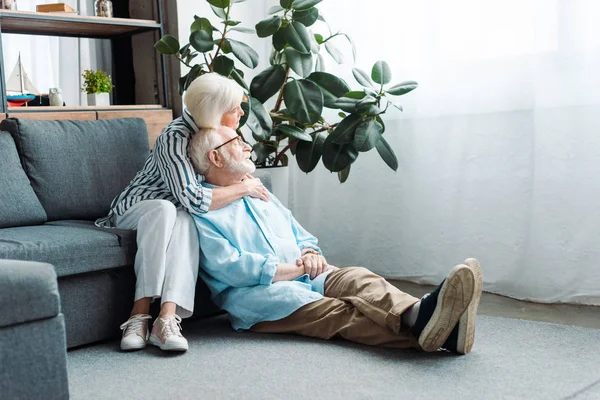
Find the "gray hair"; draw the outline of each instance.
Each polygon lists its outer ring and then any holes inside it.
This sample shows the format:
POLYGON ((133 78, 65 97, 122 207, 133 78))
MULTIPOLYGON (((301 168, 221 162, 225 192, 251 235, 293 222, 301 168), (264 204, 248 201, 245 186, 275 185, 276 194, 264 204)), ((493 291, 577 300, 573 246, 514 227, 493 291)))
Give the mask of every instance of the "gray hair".
POLYGON ((217 73, 207 73, 200 76, 193 81, 188 88, 184 96, 184 103, 186 108, 199 128, 216 128, 221 125, 221 120, 223 115, 239 106, 243 98, 244 94, 243 90, 236 82, 217 73))
POLYGON ((217 133, 216 129, 208 128, 202 128, 192 136, 188 145, 188 153, 193 165, 195 171, 200 174, 205 175, 211 169, 211 164, 207 154, 214 148, 219 145, 219 136, 217 133))

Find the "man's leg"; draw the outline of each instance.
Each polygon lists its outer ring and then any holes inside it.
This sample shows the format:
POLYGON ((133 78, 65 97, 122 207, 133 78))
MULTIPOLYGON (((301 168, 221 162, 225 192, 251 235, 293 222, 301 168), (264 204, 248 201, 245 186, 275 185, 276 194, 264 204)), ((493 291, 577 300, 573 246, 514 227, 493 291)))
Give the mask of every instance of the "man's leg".
POLYGON ((199 261, 199 240, 194 220, 189 213, 183 210, 178 210, 175 224, 172 233, 172 238, 166 250, 167 264, 161 298, 161 312, 154 325, 150 339, 150 343, 158 346, 164 350, 176 350, 183 351, 188 349, 188 343, 181 333, 180 323, 182 318, 190 317, 193 313, 195 288, 198 275, 199 261))
POLYGON ((377 275, 364 268, 358 267, 345 268, 332 272, 327 278, 325 284, 325 296, 334 297, 350 302, 365 315, 381 326, 386 326, 394 332, 398 332, 403 322, 410 327, 414 336, 419 338, 419 344, 426 351, 435 351, 443 346, 463 354, 470 352, 474 338, 474 317, 481 293, 481 273, 478 266, 459 265, 452 270, 449 275, 432 293, 419 300, 402 292, 377 275), (479 273, 479 285, 476 274, 479 273))
POLYGON ((124 330, 121 345, 122 350, 133 350, 145 348, 148 337, 148 326, 150 302, 153 298, 161 296, 164 282, 167 258, 167 250, 176 220, 177 212, 176 208, 171 202, 164 200, 145 200, 134 205, 121 216, 116 216, 116 228, 137 230, 137 250, 134 265, 136 277, 136 285, 135 300, 130 319, 120 326, 124 330))
POLYGON ((362 313, 352 303, 333 298, 326 297, 321 300, 305 305, 287 317, 276 321, 267 321, 258 323, 251 327, 251 331, 267 333, 291 333, 323 339, 328 339, 339 337, 358 343, 375 346, 402 348, 419 348, 417 341, 406 328, 396 333, 384 326, 380 326, 362 313))

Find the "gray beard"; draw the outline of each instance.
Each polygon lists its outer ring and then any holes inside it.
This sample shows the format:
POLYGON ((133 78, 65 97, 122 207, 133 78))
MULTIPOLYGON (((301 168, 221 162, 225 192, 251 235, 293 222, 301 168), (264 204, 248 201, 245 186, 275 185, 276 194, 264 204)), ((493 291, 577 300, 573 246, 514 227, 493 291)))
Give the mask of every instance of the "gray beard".
POLYGON ((254 172, 256 168, 253 162, 249 160, 234 161, 229 153, 224 152, 224 156, 227 163, 226 168, 228 172, 234 175, 241 174, 239 175, 246 174, 250 174, 254 172))

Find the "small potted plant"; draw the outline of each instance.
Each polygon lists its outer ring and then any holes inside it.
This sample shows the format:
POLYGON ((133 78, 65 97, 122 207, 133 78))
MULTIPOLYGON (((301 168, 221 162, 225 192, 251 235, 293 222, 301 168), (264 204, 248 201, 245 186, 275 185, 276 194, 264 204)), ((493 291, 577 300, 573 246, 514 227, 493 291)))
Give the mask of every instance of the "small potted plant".
POLYGON ((101 70, 94 71, 90 70, 85 70, 82 76, 84 79, 83 85, 81 91, 87 93, 87 103, 91 106, 106 106, 110 105, 110 100, 109 93, 114 87, 110 76, 105 72, 101 70))

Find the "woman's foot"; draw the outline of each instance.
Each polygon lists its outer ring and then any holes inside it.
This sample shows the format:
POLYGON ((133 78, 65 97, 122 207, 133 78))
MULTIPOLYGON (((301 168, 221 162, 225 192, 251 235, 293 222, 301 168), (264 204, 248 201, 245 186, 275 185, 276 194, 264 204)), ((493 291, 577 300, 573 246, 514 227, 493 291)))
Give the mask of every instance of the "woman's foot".
POLYGON ((157 318, 154 322, 152 332, 150 336, 149 343, 158 347, 163 350, 170 351, 188 351, 188 343, 181 333, 181 318, 175 314, 170 314, 172 315, 157 318))
POLYGON ((148 340, 148 328, 149 320, 153 318, 147 314, 134 314, 124 323, 120 327, 123 333, 120 345, 121 349, 126 351, 133 350, 137 350, 145 348, 148 340))

